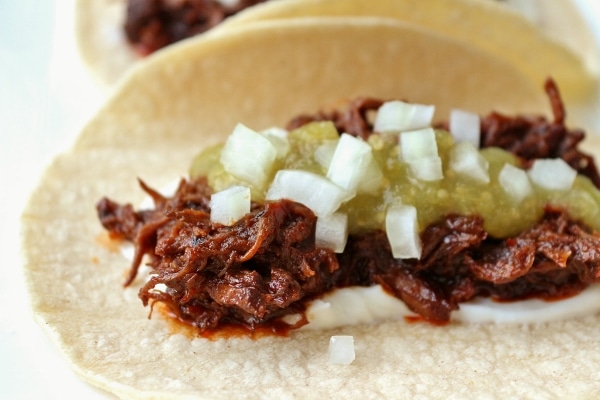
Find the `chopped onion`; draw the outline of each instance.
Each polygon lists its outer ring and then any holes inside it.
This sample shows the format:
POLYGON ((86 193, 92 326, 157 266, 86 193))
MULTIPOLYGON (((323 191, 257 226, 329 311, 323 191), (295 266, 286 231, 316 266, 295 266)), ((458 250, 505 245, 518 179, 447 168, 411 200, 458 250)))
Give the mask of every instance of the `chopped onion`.
POLYGON ((489 163, 480 153, 474 145, 470 142, 461 142, 454 146, 451 151, 450 158, 450 168, 458 174, 480 183, 489 183, 490 179, 488 171, 489 163))
POLYGON ((284 129, 276 127, 272 127, 267 129, 260 132, 265 138, 267 138, 277 151, 277 158, 282 158, 286 156, 290 149, 290 144, 288 140, 288 132, 284 129))
POLYGON ((354 339, 353 336, 340 335, 338 336, 331 336, 329 343, 328 351, 329 355, 328 364, 339 364, 348 365, 352 363, 355 359, 354 339))
POLYGON ((505 164, 499 174, 498 179, 500 184, 506 193, 510 195, 515 202, 519 203, 524 199, 532 194, 533 190, 526 172, 510 164, 505 164))
POLYGON ((317 218, 315 237, 316 246, 328 248, 337 253, 342 253, 346 244, 348 236, 348 219, 346 213, 335 213, 331 215, 317 218))
POLYGON ((427 128, 412 131, 402 132, 399 137, 400 145, 400 154, 402 161, 409 162, 424 158, 437 157, 438 155, 438 150, 435 135, 435 131, 431 128, 427 128))
POLYGON ((389 208, 386 215, 386 233, 391 246, 394 258, 403 259, 416 258, 420 258, 422 249, 422 244, 419 235, 417 216, 417 211, 414 206, 404 205, 397 205, 389 208))
POLYGON ((222 150, 220 160, 226 171, 238 178, 248 183, 258 189, 264 188, 277 155, 277 150, 266 137, 248 128, 242 124, 238 124, 226 142, 222 150))
POLYGON ((430 105, 411 104, 400 101, 390 101, 383 104, 378 110, 374 123, 374 131, 382 133, 387 132, 395 133, 427 127, 432 125, 431 124, 436 106, 430 105))
POLYGON ((251 202, 251 194, 249 188, 241 186, 234 186, 211 195, 210 206, 211 210, 210 217, 211 222, 219 223, 225 225, 232 225, 246 214, 250 212, 251 202))
POLYGON ((435 136, 435 131, 431 128, 417 130, 404 132, 399 135, 400 147, 400 156, 402 160, 408 163, 414 176, 419 179, 427 181, 443 180, 442 164, 441 159, 438 155, 437 143, 435 136))
POLYGON ((375 159, 371 159, 370 163, 366 167, 357 188, 357 192, 362 193, 369 193, 371 194, 377 191, 380 187, 384 177, 382 172, 379 167, 375 159))
POLYGON ((360 139, 345 133, 339 139, 335 152, 328 168, 327 177, 333 182, 350 193, 355 192, 358 185, 372 159, 372 153, 370 145, 360 139))
POLYGON ((326 169, 328 169, 333 158, 334 153, 335 153, 338 142, 338 140, 329 140, 317 147, 314 154, 315 159, 319 165, 326 169))
POLYGON ((480 118, 478 114, 456 109, 455 109, 450 112, 449 127, 450 132, 457 143, 465 142, 470 142, 475 148, 479 148, 480 144, 480 118))
POLYGON ((408 163, 411 169, 412 174, 417 178, 424 181, 435 181, 443 179, 442 163, 441 158, 436 156, 437 157, 429 157, 416 160, 408 163))
POLYGON ((266 195, 266 200, 270 200, 289 199, 303 204, 308 207, 319 217, 329 215, 336 211, 344 200, 348 200, 347 192, 324 177, 310 172, 298 170, 280 170, 277 173, 266 195))
POLYGON ((529 177, 533 183, 542 188, 550 190, 565 191, 570 189, 577 175, 577 171, 572 168, 563 160, 559 158, 554 159, 536 159, 528 172, 529 177))

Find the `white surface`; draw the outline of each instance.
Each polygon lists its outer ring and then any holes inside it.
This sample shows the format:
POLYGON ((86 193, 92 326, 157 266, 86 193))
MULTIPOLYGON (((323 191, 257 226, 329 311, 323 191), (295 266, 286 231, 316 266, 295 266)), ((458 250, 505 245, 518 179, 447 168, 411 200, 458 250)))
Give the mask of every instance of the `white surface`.
POLYGON ((19 218, 29 193, 37 183, 44 166, 49 163, 53 155, 67 149, 74 139, 80 126, 97 106, 101 97, 100 91, 80 64, 74 46, 72 0, 50 0, 2 0, 0 4, 0 185, 0 253, 3 257, 0 287, 0 347, 0 399, 61 399, 70 398, 103 399, 111 397, 80 380, 71 370, 41 329, 34 321, 29 310, 21 268, 19 228, 19 218))
MULTIPOLYGON (((0 6, 0 188, 0 253, 3 257, 0 285, 0 302, 4 305, 0 311, 0 399, 63 399, 68 398, 105 399, 111 397, 79 380, 58 353, 37 324, 33 320, 29 311, 21 271, 19 231, 19 218, 29 193, 37 183, 42 170, 55 154, 66 150, 73 141, 81 125, 99 105, 103 95, 80 64, 74 47, 72 6, 74 0, 1 0, 0 6)), ((588 11, 584 14, 592 22, 600 13, 600 3, 595 0, 576 0, 588 11)), ((600 37, 600 26, 594 28, 600 37)))

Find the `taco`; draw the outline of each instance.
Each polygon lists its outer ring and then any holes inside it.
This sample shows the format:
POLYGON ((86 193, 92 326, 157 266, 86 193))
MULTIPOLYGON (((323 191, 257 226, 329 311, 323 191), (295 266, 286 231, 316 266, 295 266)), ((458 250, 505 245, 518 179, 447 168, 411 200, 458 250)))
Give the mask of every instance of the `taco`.
POLYGON ((596 366, 600 358, 595 350, 596 314, 549 323, 513 325, 451 323, 443 327, 394 321, 371 325, 358 325, 323 331, 296 331, 288 337, 268 336, 255 340, 243 336, 210 341, 181 330, 156 313, 149 321, 147 310, 141 306, 136 291, 146 280, 139 275, 126 290, 121 286, 129 264, 118 251, 108 249, 92 205, 103 195, 139 204, 144 196, 131 182, 137 176, 160 188, 187 170, 189 161, 199 150, 222 141, 239 121, 258 129, 283 124, 292 116, 365 93, 382 99, 402 98, 426 104, 435 104, 438 122, 456 107, 484 114, 493 109, 508 113, 524 112, 550 115, 545 98, 535 83, 511 64, 462 43, 414 26, 384 19, 317 19, 311 20, 267 21, 233 29, 172 47, 136 68, 94 119, 86 127, 70 152, 58 157, 46 172, 22 216, 26 269, 33 311, 82 378, 123 398, 342 397, 413 397, 424 393, 427 397, 470 396, 531 396, 593 397, 598 386, 596 366), (331 335, 353 335, 358 356, 351 366, 327 365, 327 343, 331 335))
POLYGON ((597 72, 597 49, 592 35, 571 0, 552 2, 551 6, 544 2, 529 2, 528 12, 516 12, 520 7, 508 7, 502 2, 487 0, 463 0, 455 1, 433 0, 422 2, 399 0, 378 0, 367 3, 360 0, 277 0, 255 5, 256 1, 242 1, 236 3, 200 0, 180 2, 161 0, 149 0, 87 1, 83 0, 78 3, 76 21, 80 52, 85 60, 104 82, 111 84, 142 56, 194 33, 205 32, 206 25, 216 26, 218 20, 220 29, 267 19, 311 18, 318 16, 373 16, 397 19, 418 25, 465 42, 503 58, 521 68, 535 80, 545 79, 546 65, 553 65, 554 77, 562 89, 564 98, 569 101, 574 96, 589 95, 590 83, 586 69, 597 72), (541 50, 533 58, 530 51, 532 44, 541 50), (184 14, 189 22, 177 22, 184 14), (198 8, 195 14, 187 9, 198 8), (251 6, 238 13, 241 7, 251 6), (205 12, 206 18, 200 17, 205 12))

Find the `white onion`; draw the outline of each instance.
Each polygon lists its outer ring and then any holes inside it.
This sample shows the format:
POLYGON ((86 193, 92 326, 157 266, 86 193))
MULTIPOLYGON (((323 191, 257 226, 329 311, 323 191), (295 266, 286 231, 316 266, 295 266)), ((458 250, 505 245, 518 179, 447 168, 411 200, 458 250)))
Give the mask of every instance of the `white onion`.
POLYGON ((529 177, 533 183, 542 188, 550 190, 565 191, 570 189, 577 175, 577 171, 572 168, 563 160, 559 158, 554 159, 536 159, 528 172, 529 177))
POLYGON ((277 151, 270 141, 262 135, 248 128, 242 124, 238 124, 227 140, 222 150, 220 160, 227 172, 259 189, 263 189, 266 183, 274 162, 277 156, 277 151))
POLYGON ((505 164, 499 174, 498 179, 500 184, 506 193, 509 194, 516 203, 520 203, 524 199, 532 194, 533 190, 526 172, 510 164, 505 164))
POLYGON ((425 158, 438 157, 438 150, 435 135, 435 131, 431 128, 426 128, 412 131, 403 132, 399 135, 400 151, 400 156, 403 161, 409 162, 425 158))
POLYGON ((390 101, 383 104, 378 110, 374 123, 374 131, 382 133, 387 132, 398 133, 404 131, 417 129, 426 127, 431 125, 435 109, 435 106, 431 105, 412 104, 399 101, 390 101))
POLYGON ((499 302, 489 298, 477 298, 459 305, 460 309, 452 314, 453 320, 475 323, 521 323, 530 324, 564 320, 596 314, 600 311, 600 285, 596 284, 589 287, 575 296, 558 301, 546 301, 539 299, 530 299, 511 302, 499 302))
POLYGON ((453 109, 450 114, 449 125, 449 130, 457 143, 466 142, 472 143, 475 148, 479 148, 480 144, 480 118, 477 114, 457 109, 453 109))
POLYGON ((346 213, 335 213, 331 215, 317 218, 315 237, 316 246, 328 248, 337 253, 342 253, 346 244, 348 236, 348 219, 346 213))
POLYGON ((348 200, 347 192, 324 177, 310 172, 298 170, 280 170, 276 174, 274 179, 266 195, 266 200, 270 200, 289 199, 303 204, 308 207, 318 216, 326 216, 331 214, 337 210, 343 201, 348 200))
POLYGON ((409 162, 408 164, 414 177, 421 180, 426 181, 433 181, 442 180, 444 176, 442 169, 442 161, 440 157, 437 156, 433 157, 429 157, 423 158, 409 162))
POLYGON ((489 183, 490 179, 488 171, 489 163, 473 145, 471 142, 461 142, 454 146, 451 151, 450 158, 450 168, 458 174, 468 178, 479 183, 489 183))
POLYGON ((386 234, 391 246, 393 257, 399 259, 420 258, 422 249, 422 244, 419 235, 417 216, 417 211, 414 206, 404 205, 397 205, 389 208, 386 214, 386 234))
POLYGON ((267 138, 277 151, 277 158, 282 158, 286 156, 290 149, 290 144, 288 140, 288 132, 284 129, 276 127, 272 127, 259 132, 266 138, 267 138))
POLYGON ((329 343, 328 353, 329 355, 328 364, 339 364, 348 365, 352 363, 355 359, 354 338, 351 336, 340 335, 338 336, 331 336, 329 343))
POLYGON ((341 135, 328 169, 327 176, 331 181, 350 193, 355 192, 358 185, 368 166, 372 159, 372 153, 370 145, 360 139, 345 133, 341 135))
POLYGON ((336 140, 329 140, 317 147, 314 154, 315 159, 319 165, 321 165, 324 169, 328 169, 336 149, 338 141, 336 140))
POLYGON ((211 195, 210 206, 211 210, 210 217, 211 222, 227 225, 232 225, 246 214, 250 212, 251 202, 251 194, 249 188, 241 186, 234 186, 211 195))
POLYGON ((365 169, 365 170, 358 184, 357 191, 359 193, 369 193, 371 194, 375 192, 379 189, 381 184, 384 177, 382 172, 379 167, 375 159, 372 159, 365 169))

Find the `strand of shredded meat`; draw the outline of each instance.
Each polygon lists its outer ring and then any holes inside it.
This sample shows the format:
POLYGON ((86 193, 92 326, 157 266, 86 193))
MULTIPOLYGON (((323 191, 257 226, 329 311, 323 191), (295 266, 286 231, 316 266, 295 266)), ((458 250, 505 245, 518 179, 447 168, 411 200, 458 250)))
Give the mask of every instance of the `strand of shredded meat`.
POLYGON ((233 15, 246 8, 267 0, 239 0, 231 5, 214 0, 128 0, 124 28, 127 39, 134 47, 140 55, 147 55, 163 47, 192 36, 205 32, 221 23, 224 19, 233 15))
MULTIPOLYGON (((182 180, 173 197, 165 197, 140 182, 142 187, 155 201, 155 210, 135 211, 131 205, 120 205, 104 197, 97 205, 99 218, 112 237, 133 241, 136 250, 129 276, 125 284, 129 286, 136 276, 144 255, 148 255, 152 274, 138 294, 145 305, 157 301, 164 303, 180 319, 196 326, 201 330, 216 328, 227 323, 239 324, 252 328, 270 323, 279 317, 304 310, 307 301, 336 287, 381 285, 428 321, 446 322, 459 304, 478 296, 492 296, 499 299, 512 300, 530 297, 560 298, 577 294, 587 286, 600 281, 600 236, 581 223, 571 220, 564 210, 547 207, 543 217, 535 226, 515 237, 500 240, 488 237, 479 216, 449 215, 422 231, 423 252, 420 260, 398 260, 393 258, 385 232, 375 231, 350 236, 344 252, 337 255, 330 250, 316 247, 314 241, 315 217, 311 210, 300 204, 284 200, 261 205, 253 204, 251 212, 231 227, 211 223, 209 218, 211 189, 204 177, 191 181, 182 180), (156 290, 158 284, 164 284, 167 290, 156 290)), ((546 87, 553 106, 554 122, 538 117, 508 117, 493 113, 482 120, 482 146, 501 146, 528 160, 545 157, 562 157, 592 179, 598 186, 598 175, 593 161, 577 149, 583 133, 568 130, 564 125, 564 110, 555 86, 550 80, 546 87)), ((381 100, 359 99, 346 111, 299 117, 290 123, 290 128, 312 121, 327 119, 334 121, 339 130, 364 137, 372 132, 367 113, 381 104, 381 100)))

